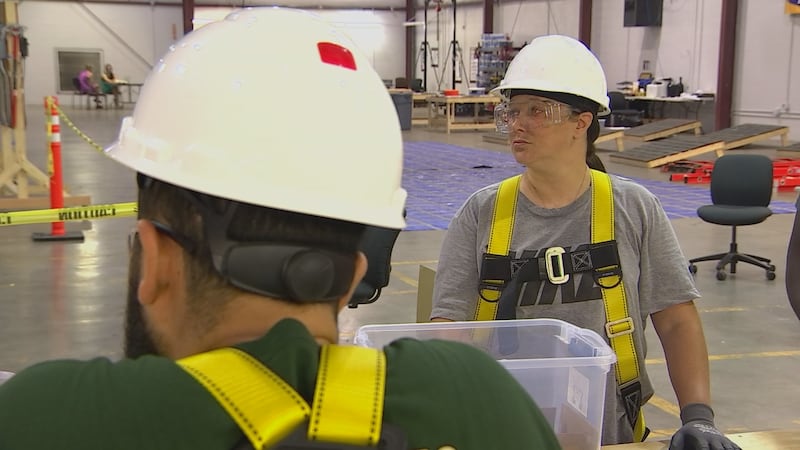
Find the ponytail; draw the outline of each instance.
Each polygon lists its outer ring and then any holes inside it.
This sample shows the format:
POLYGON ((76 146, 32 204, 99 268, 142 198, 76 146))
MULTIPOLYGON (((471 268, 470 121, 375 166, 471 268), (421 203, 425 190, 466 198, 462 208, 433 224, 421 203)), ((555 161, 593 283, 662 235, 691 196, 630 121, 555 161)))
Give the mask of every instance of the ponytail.
POLYGON ((603 172, 606 172, 606 168, 596 152, 596 148, 594 143, 599 136, 600 130, 599 122, 595 113, 592 123, 587 131, 587 140, 586 163, 589 168, 603 172))

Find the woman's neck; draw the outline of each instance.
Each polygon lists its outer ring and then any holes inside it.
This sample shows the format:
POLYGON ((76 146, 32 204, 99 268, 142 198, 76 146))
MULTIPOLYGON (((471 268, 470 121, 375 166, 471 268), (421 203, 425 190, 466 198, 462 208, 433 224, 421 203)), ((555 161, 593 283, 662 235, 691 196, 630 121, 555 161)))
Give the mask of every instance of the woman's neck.
POLYGON ((591 186, 589 167, 583 165, 577 169, 567 167, 561 170, 549 171, 544 171, 527 168, 522 177, 521 192, 532 202, 540 207, 552 209, 566 206, 572 203, 591 186))

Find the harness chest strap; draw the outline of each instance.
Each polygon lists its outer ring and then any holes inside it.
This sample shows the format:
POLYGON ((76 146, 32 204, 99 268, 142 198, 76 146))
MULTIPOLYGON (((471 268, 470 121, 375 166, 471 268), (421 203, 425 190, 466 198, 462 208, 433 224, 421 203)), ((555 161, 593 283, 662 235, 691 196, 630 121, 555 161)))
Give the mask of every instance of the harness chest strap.
MULTIPOLYGON (((641 441, 645 436, 646 430, 641 409, 641 385, 639 381, 639 366, 633 340, 633 321, 629 315, 625 296, 624 285, 620 276, 616 275, 603 280, 602 290, 606 319, 606 333, 618 360, 615 369, 617 383, 620 387, 627 414, 633 428, 635 441, 641 441)), ((487 254, 507 256, 509 253, 521 175, 506 179, 500 184, 495 201, 493 217, 490 230, 487 254)), ((592 190, 591 243, 595 244, 614 240, 614 204, 610 177, 602 172, 591 169, 592 190)), ((498 303, 504 282, 500 280, 482 280, 484 287, 478 296, 475 320, 495 320, 497 311, 498 303)))
POLYGON ((347 346, 327 345, 322 347, 317 380, 312 407, 290 386, 272 371, 247 353, 234 348, 226 348, 191 356, 176 362, 214 397, 237 424, 255 449, 271 448, 308 419, 308 440, 368 446, 376 446, 381 435, 385 386, 386 360, 383 352, 375 349, 347 346))

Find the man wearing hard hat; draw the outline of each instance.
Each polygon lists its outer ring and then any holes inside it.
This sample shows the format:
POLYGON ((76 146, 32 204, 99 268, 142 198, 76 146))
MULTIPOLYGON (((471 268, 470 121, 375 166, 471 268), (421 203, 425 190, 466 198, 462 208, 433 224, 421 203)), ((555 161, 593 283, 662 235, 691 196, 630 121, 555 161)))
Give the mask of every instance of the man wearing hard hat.
POLYGON ((124 119, 118 140, 106 154, 137 172, 139 209, 131 256, 125 360, 51 361, 23 370, 0 387, 0 449, 227 450, 235 448, 425 449, 559 449, 551 428, 522 387, 493 359, 478 349, 453 342, 400 340, 380 350, 335 345, 338 337, 336 318, 364 274, 367 262, 357 248, 366 225, 402 229, 406 192, 401 188, 402 140, 394 106, 380 78, 349 39, 311 14, 287 9, 260 8, 240 11, 194 32, 175 44, 148 77, 132 117, 124 119))
POLYGON ((681 408, 682 426, 674 435, 669 449, 739 449, 715 428, 710 396, 708 357, 701 323, 693 300, 699 297, 671 225, 657 198, 638 184, 605 174, 593 147, 599 132, 598 116, 609 112, 606 78, 598 60, 582 43, 570 37, 553 35, 537 38, 519 52, 496 90, 507 100, 495 111, 498 127, 507 133, 514 159, 525 166, 523 174, 474 192, 452 220, 442 246, 434 288, 432 320, 480 320, 547 317, 561 319, 604 335, 617 355, 616 369, 609 373, 602 433, 603 445, 644 440, 647 434, 641 407, 654 393, 645 369, 645 322, 649 316, 664 348, 669 374, 681 408))

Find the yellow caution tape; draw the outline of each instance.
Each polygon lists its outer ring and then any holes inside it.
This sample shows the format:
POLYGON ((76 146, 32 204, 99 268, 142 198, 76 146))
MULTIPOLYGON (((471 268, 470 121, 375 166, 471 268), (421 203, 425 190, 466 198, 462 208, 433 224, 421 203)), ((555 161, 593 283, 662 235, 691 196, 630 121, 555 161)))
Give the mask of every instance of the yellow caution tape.
POLYGON ((94 141, 87 135, 84 133, 76 126, 74 124, 59 106, 55 104, 55 107, 59 114, 66 124, 69 127, 80 137, 96 150, 101 153, 105 154, 103 147, 98 144, 94 141))
MULTIPOLYGON (((0 213, 0 226, 20 225, 69 221, 76 221, 135 216, 139 210, 136 202, 123 203, 95 205, 54 209, 33 210, 0 213)), ((104 149, 79 129, 74 124, 59 106, 53 105, 60 116, 69 128, 96 150, 105 155, 104 149)), ((48 169, 52 175, 52 155, 48 153, 49 158, 48 169)), ((46 133, 51 134, 51 130, 48 125, 46 133)))
POLYGON ((127 202, 129 203, 106 204, 38 210, 23 211, 0 213, 0 226, 20 225, 42 223, 47 223, 69 221, 76 221, 135 216, 138 212, 138 206, 137 202, 127 202))

